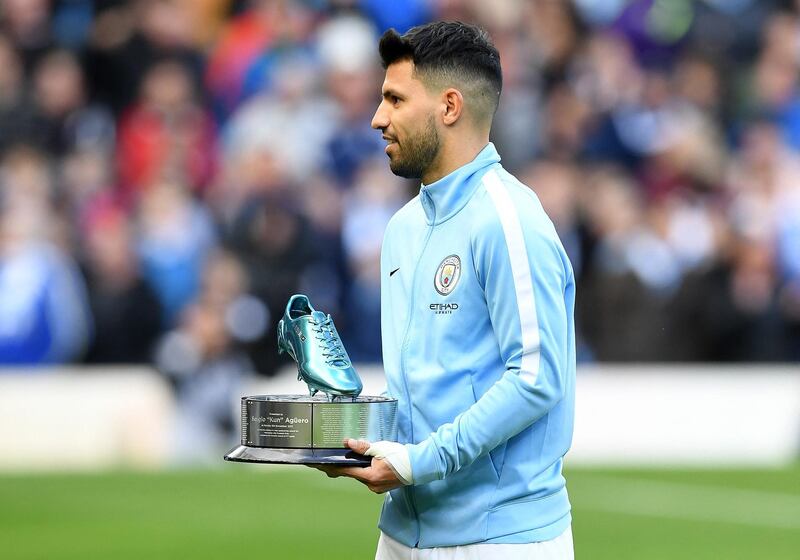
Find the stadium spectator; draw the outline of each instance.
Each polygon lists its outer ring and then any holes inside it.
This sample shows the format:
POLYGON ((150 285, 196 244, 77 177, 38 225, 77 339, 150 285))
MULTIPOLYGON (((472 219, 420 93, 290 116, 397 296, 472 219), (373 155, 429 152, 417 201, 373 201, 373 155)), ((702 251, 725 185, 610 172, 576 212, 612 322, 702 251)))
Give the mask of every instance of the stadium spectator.
POLYGON ((308 39, 311 32, 314 15, 304 3, 291 0, 254 0, 246 9, 232 18, 222 30, 219 41, 212 47, 205 73, 205 81, 217 115, 224 120, 246 99, 245 84, 249 73, 255 65, 273 50, 277 51, 287 44, 298 44, 308 39))
POLYGON ((290 50, 277 59, 272 89, 251 98, 237 109, 227 123, 223 132, 223 149, 226 157, 234 157, 238 153, 256 150, 268 153, 267 157, 272 157, 281 165, 283 174, 290 180, 300 182, 308 179, 318 170, 333 132, 337 115, 336 106, 329 97, 318 92, 318 69, 311 58, 303 51, 290 50))
POLYGON ((143 79, 139 100, 120 118, 117 154, 120 184, 135 197, 135 193, 147 189, 155 182, 162 180, 176 180, 184 183, 193 190, 202 190, 213 177, 216 169, 216 128, 210 115, 197 103, 191 77, 185 67, 176 61, 168 60, 156 64, 148 70, 143 79))
POLYGON ((139 94, 144 77, 153 65, 165 60, 175 61, 188 70, 194 84, 199 86, 204 63, 203 54, 193 43, 194 38, 190 27, 192 7, 189 3, 167 0, 134 0, 96 3, 96 13, 86 51, 88 73, 94 96, 110 107, 114 114, 119 115, 133 104, 139 94))
POLYGON ((4 31, 13 43, 22 61, 26 76, 30 75, 39 58, 54 45, 54 38, 52 33, 50 8, 48 0, 5 0, 0 7, 0 25, 4 31))
POLYGON ((31 143, 35 141, 35 110, 27 95, 24 65, 20 54, 6 35, 0 35, 0 151, 4 151, 17 143, 31 143))
POLYGON ((95 334, 87 352, 86 361, 90 363, 110 364, 151 363, 156 338, 161 329, 162 311, 160 303, 152 287, 140 274, 138 258, 135 253, 133 233, 129 218, 123 209, 110 203, 96 205, 88 219, 85 228, 86 272, 90 305, 94 319, 95 334))
POLYGON ((375 40, 373 28, 362 19, 349 16, 333 19, 319 28, 317 49, 325 72, 327 90, 336 104, 337 110, 336 123, 326 147, 325 165, 343 190, 351 186, 360 167, 364 162, 382 153, 383 147, 381 140, 370 127, 375 89, 378 80, 376 70, 377 64, 372 46, 375 40))
MULTIPOLYGON (((242 209, 233 226, 231 236, 226 240, 228 245, 241 261, 251 280, 251 292, 266 305, 271 318, 282 317, 288 299, 303 286, 314 286, 316 282, 328 282, 327 278, 309 278, 320 255, 315 232, 306 217, 302 215, 298 202, 289 192, 283 191, 267 197, 252 198, 242 209)), ((259 371, 270 373, 291 358, 277 356, 277 333, 274 323, 251 348, 251 355, 259 371)))
POLYGON ((53 240, 57 222, 51 203, 51 185, 44 156, 31 148, 18 147, 4 157, 0 166, 2 205, 0 209, 0 364, 35 365, 55 364, 72 361, 81 357, 91 336, 92 324, 85 286, 75 263, 53 240))
POLYGON ((98 105, 89 104, 84 85, 83 71, 78 60, 74 54, 66 50, 55 50, 48 53, 41 58, 34 71, 33 82, 33 97, 35 109, 37 140, 49 153, 60 156, 73 149, 107 146, 113 143, 115 127, 112 116, 108 110, 98 105))
POLYGON ((216 234, 207 209, 191 198, 187 188, 181 183, 161 182, 154 185, 142 195, 136 218, 137 238, 137 252, 141 260, 143 276, 153 285, 163 309, 162 323, 165 327, 174 325, 186 306, 194 300, 200 287, 201 272, 206 264, 206 258, 216 244, 216 234))

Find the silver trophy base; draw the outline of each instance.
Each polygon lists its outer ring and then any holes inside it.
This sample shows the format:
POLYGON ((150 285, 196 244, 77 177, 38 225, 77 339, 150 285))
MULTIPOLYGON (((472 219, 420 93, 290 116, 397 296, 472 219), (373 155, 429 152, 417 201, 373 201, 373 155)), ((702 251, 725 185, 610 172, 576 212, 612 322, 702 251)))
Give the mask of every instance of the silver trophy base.
POLYGON ((302 449, 280 448, 260 448, 241 445, 234 448, 223 457, 226 461, 250 463, 281 464, 298 464, 313 465, 334 464, 346 466, 366 467, 371 464, 371 458, 356 453, 348 449, 302 449))
POLYGON ((225 461, 273 464, 303 464, 310 465, 337 464, 353 466, 369 466, 371 459, 352 451, 344 445, 345 438, 362 439, 369 441, 396 440, 396 398, 362 396, 331 401, 322 396, 311 397, 306 395, 259 395, 243 397, 241 402, 242 420, 241 445, 234 447, 224 457, 225 461))

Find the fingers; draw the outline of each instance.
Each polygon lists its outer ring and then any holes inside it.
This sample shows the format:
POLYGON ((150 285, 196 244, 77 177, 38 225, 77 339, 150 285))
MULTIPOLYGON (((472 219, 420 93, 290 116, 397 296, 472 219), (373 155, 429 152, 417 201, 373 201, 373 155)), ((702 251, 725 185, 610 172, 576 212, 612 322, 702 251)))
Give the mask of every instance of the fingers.
POLYGON ((349 438, 344 442, 349 448, 358 453, 363 455, 369 450, 371 443, 365 440, 358 440, 349 438))
MULTIPOLYGON (((403 485, 394 472, 383 459, 373 457, 370 467, 352 467, 330 464, 313 465, 313 467, 325 473, 329 478, 346 477, 353 478, 368 487, 374 493, 381 494, 403 485)), ((369 442, 348 439, 347 445, 356 452, 369 446, 369 442)))
POLYGON ((364 472, 369 470, 369 468, 357 467, 340 467, 340 475, 348 477, 353 478, 361 482, 365 482, 369 478, 368 473, 364 472))
POLYGON ((336 478, 343 475, 339 472, 341 468, 334 465, 315 464, 313 465, 307 465, 323 472, 330 478, 336 478))
POLYGON ((344 467, 336 465, 324 464, 317 465, 310 465, 327 474, 327 476, 331 478, 344 477, 349 477, 363 482, 364 480, 363 471, 367 469, 359 467, 344 467))
POLYGON ((342 477, 349 477, 363 482, 367 478, 363 475, 367 468, 359 467, 347 467, 336 465, 329 465, 323 464, 321 465, 315 465, 315 468, 324 472, 331 478, 342 477))

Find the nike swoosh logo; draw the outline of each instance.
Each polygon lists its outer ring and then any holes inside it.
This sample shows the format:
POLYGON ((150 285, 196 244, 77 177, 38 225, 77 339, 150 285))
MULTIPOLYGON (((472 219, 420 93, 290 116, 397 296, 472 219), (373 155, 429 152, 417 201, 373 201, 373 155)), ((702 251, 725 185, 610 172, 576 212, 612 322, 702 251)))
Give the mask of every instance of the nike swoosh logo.
POLYGON ((391 277, 393 275, 399 270, 399 267, 390 272, 389 276, 391 277))

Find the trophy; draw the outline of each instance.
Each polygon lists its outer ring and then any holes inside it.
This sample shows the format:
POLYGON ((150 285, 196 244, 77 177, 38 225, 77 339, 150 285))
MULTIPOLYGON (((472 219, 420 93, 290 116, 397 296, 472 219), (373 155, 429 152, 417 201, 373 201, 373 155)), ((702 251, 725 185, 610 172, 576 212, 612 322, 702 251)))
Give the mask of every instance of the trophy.
POLYGON ((294 295, 289 299, 284 316, 278 324, 278 347, 280 353, 287 352, 297 363, 298 379, 307 383, 310 395, 267 395, 245 396, 241 398, 241 443, 223 456, 226 461, 257 463, 303 464, 339 464, 357 466, 369 466, 371 459, 347 448, 343 442, 345 438, 364 439, 369 441, 396 440, 396 399, 379 396, 361 396, 362 382, 352 365, 330 316, 313 308, 305 295, 294 295))

